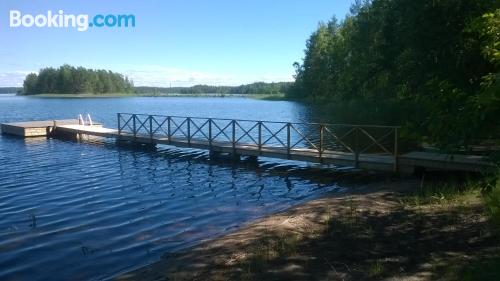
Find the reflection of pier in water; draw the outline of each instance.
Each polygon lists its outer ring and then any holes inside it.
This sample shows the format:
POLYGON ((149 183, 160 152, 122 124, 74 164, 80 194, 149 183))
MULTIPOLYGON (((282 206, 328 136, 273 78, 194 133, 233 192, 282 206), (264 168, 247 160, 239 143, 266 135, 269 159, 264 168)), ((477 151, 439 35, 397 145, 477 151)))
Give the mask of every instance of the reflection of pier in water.
POLYGON ((481 156, 467 155, 453 155, 425 152, 412 152, 401 154, 398 147, 398 126, 381 126, 338 124, 280 122, 210 118, 188 117, 118 113, 118 129, 105 128, 101 125, 87 126, 78 124, 77 120, 30 122, 2 124, 2 133, 25 136, 44 135, 78 137, 83 135, 108 138, 139 144, 154 145, 159 144, 208 150, 211 157, 229 157, 237 159, 241 156, 256 157, 260 156, 342 166, 351 166, 364 169, 386 171, 412 172, 417 168, 445 170, 480 171, 494 166, 481 156))

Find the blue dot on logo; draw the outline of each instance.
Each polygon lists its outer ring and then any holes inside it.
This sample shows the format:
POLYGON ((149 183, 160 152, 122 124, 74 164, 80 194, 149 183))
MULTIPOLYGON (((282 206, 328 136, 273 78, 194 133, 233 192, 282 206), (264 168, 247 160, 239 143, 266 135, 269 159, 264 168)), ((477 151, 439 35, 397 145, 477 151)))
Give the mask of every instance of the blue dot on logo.
POLYGON ((93 27, 93 23, 91 21, 89 24, 89 27, 93 27))

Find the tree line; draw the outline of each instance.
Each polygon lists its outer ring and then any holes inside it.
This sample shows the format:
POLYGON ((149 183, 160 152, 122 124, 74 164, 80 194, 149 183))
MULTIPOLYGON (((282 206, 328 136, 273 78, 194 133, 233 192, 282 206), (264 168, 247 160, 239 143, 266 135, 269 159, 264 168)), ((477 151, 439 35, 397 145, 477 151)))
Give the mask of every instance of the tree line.
POLYGON ((38 74, 32 73, 27 75, 23 84, 23 94, 27 95, 42 94, 71 94, 92 93, 96 94, 115 93, 132 93, 134 89, 133 82, 121 74, 105 70, 101 70, 87 69, 83 67, 75 67, 68 65, 64 65, 58 68, 54 68, 50 67, 41 69, 38 74))
POLYGON ((272 95, 283 94, 289 91, 292 82, 275 82, 271 83, 257 82, 255 83, 237 86, 221 86, 201 85, 197 85, 189 87, 135 87, 135 93, 140 94, 212 94, 235 95, 257 95, 261 94, 266 95, 272 95))
POLYGON ((361 112, 385 103, 393 107, 411 106, 410 110, 392 116, 393 123, 404 125, 408 135, 412 132, 422 140, 439 144, 465 145, 480 139, 499 139, 500 125, 500 1, 482 0, 440 0, 426 1, 404 0, 384 0, 358 1, 351 8, 350 14, 342 21, 335 19, 320 24, 307 41, 303 62, 293 64, 296 68, 295 83, 286 94, 291 98, 330 102, 338 104, 359 102, 369 107, 361 108, 361 112))
POLYGON ((22 88, 18 87, 0 87, 0 94, 14 94, 22 91, 22 88))
POLYGON ((132 80, 121 74, 105 70, 99 70, 87 69, 83 67, 76 67, 68 65, 64 65, 58 68, 49 67, 41 69, 38 74, 34 73, 28 74, 24 81, 21 93, 26 95, 47 94, 74 94, 91 93, 95 94, 118 93, 157 94, 197 94, 210 93, 228 95, 246 95, 261 94, 270 95, 283 94, 289 90, 292 82, 282 82, 270 83, 258 82, 250 84, 237 86, 221 86, 199 85, 188 87, 152 87, 144 86, 134 87, 132 80))

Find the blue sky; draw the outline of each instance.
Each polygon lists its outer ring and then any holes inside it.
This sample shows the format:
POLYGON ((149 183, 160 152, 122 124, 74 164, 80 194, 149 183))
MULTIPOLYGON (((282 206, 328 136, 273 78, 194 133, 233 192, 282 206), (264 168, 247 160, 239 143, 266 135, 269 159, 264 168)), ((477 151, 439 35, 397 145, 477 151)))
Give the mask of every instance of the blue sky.
POLYGON ((319 21, 328 21, 333 15, 342 20, 349 11, 351 0, 319 0, 315 1, 295 0, 204 0, 168 0, 132 1, 128 0, 86 1, 37 1, 1 0, 0 8, 0 86, 21 86, 25 75, 47 66, 57 67, 65 63, 77 66, 108 69, 122 73, 133 79, 136 85, 161 86, 188 86, 196 84, 236 85, 258 81, 293 81, 293 62, 301 60, 307 39, 317 26, 319 21), (47 14, 48 9, 54 11, 63 10, 65 14, 87 14, 91 17, 97 14, 134 14, 137 25, 133 28, 92 28, 82 33, 73 28, 25 27, 9 27, 10 10, 17 10, 24 14, 47 14))

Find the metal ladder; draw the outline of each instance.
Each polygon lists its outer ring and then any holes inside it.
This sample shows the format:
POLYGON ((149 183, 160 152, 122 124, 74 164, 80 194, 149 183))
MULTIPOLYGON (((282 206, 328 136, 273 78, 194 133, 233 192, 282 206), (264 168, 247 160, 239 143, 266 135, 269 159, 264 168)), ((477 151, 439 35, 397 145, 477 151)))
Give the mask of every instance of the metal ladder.
POLYGON ((78 117, 78 123, 79 125, 88 126, 93 126, 92 118, 91 118, 90 114, 87 114, 85 120, 82 116, 82 114, 79 114, 78 117))

